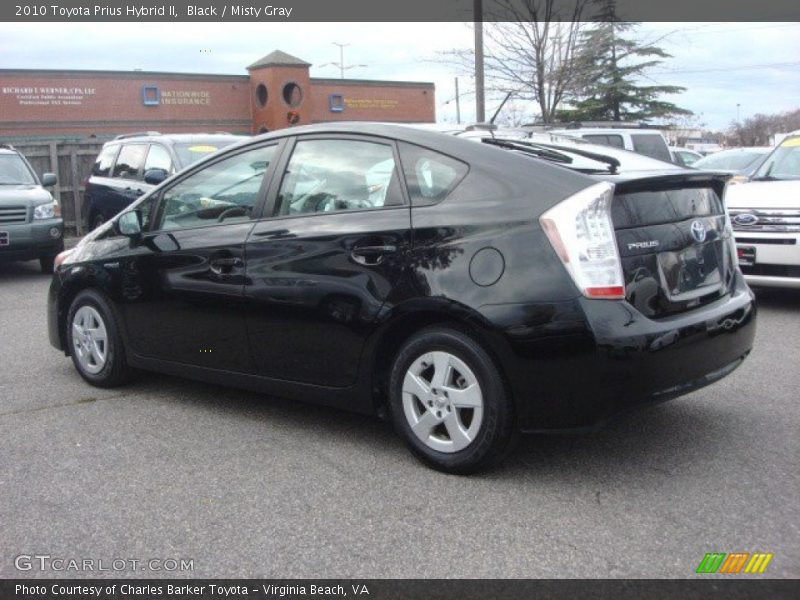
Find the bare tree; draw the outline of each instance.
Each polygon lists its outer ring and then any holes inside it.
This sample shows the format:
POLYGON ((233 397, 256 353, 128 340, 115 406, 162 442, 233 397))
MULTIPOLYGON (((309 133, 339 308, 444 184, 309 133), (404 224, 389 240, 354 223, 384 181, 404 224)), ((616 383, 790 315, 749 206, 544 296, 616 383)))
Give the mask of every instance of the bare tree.
POLYGON ((774 134, 781 133, 788 133, 800 129, 800 108, 795 110, 771 115, 756 114, 737 123, 732 123, 729 130, 729 135, 732 140, 742 146, 769 145, 774 134))
MULTIPOLYGON (((514 98, 532 100, 538 104, 541 120, 546 123, 552 122, 559 106, 579 92, 585 81, 581 68, 583 64, 578 50, 581 30, 588 24, 583 21, 589 6, 595 4, 595 0, 494 0, 486 5, 484 16, 485 63, 487 90, 495 92, 514 92, 514 98)), ((443 54, 443 61, 456 66, 466 73, 471 73, 475 54, 470 50, 453 50, 443 54)))

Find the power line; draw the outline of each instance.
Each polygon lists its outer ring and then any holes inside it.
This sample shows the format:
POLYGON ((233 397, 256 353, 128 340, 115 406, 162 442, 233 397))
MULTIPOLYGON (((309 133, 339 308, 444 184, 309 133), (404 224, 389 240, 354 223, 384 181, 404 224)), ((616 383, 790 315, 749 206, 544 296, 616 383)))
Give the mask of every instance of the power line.
POLYGON ((724 28, 713 30, 702 30, 706 27, 712 26, 714 24, 706 24, 691 28, 677 29, 676 32, 681 33, 690 33, 693 35, 701 35, 727 33, 733 33, 747 31, 792 27, 797 28, 799 23, 785 23, 783 24, 761 25, 757 26, 732 28, 724 28))
POLYGON ((656 70, 650 71, 650 74, 663 75, 686 74, 724 72, 753 69, 781 67, 788 67, 800 65, 800 61, 794 61, 790 62, 782 62, 744 65, 725 67, 721 67, 702 69, 693 69, 685 70, 681 69, 673 70, 656 70))

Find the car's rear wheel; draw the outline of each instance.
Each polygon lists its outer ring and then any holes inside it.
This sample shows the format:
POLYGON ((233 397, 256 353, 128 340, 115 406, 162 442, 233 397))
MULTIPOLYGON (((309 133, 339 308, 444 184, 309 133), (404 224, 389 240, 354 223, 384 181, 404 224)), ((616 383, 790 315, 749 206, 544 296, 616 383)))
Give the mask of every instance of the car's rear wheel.
POLYGON ((51 255, 40 256, 39 260, 41 271, 46 274, 52 274, 54 269, 54 263, 55 257, 51 255))
POLYGON ((126 361, 124 345, 113 308, 104 296, 92 290, 84 290, 77 295, 70 308, 67 321, 67 337, 73 362, 80 375, 90 384, 100 387, 113 387, 127 382, 132 372, 126 361))
POLYGON ((492 358, 472 337, 455 328, 433 327, 419 332, 405 343, 395 359, 390 377, 390 403, 394 424, 416 456, 434 468, 447 472, 465 474, 486 468, 502 459, 512 447, 516 437, 513 404, 501 374, 492 358))

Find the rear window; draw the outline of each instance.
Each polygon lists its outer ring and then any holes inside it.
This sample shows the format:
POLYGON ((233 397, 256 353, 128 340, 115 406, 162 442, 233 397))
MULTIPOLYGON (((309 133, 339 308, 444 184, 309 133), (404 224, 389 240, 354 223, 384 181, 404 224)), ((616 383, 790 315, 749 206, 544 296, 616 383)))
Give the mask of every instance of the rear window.
POLYGON ((421 205, 439 202, 449 195, 466 175, 468 171, 467 165, 457 160, 434 151, 407 143, 400 143, 399 148, 403 170, 412 204, 421 205))
POLYGON ((671 162, 671 158, 668 147, 661 135, 655 134, 632 134, 631 136, 635 152, 667 162, 671 162))
POLYGON ((115 157, 119 149, 119 145, 113 145, 111 146, 107 146, 103 148, 97 158, 92 170, 92 175, 104 177, 108 177, 115 157))
POLYGON ((584 140, 597 144, 610 146, 624 149, 624 140, 620 135, 610 134, 587 134, 582 136, 584 140))
POLYGON ((205 141, 201 140, 190 143, 176 143, 173 147, 177 155, 180 166, 179 168, 184 168, 217 151, 238 141, 241 138, 233 138, 229 140, 221 140, 205 141))
POLYGON ((132 144, 123 146, 113 170, 113 177, 117 177, 127 179, 137 179, 141 178, 145 156, 147 152, 148 146, 143 144, 132 144))

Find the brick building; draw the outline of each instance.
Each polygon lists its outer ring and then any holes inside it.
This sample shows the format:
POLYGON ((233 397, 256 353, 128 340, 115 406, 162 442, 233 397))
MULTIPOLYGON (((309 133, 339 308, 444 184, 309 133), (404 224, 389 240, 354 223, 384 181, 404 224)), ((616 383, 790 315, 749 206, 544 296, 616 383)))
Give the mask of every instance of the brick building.
POLYGON ((206 132, 257 133, 299 124, 334 121, 435 122, 435 89, 433 84, 416 82, 310 78, 309 63, 280 51, 275 51, 249 66, 247 75, 217 75, 146 72, 0 69, 0 139, 81 139, 93 136, 102 139, 124 132, 155 130, 162 132, 206 132))

